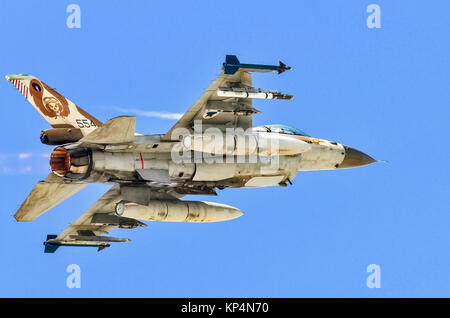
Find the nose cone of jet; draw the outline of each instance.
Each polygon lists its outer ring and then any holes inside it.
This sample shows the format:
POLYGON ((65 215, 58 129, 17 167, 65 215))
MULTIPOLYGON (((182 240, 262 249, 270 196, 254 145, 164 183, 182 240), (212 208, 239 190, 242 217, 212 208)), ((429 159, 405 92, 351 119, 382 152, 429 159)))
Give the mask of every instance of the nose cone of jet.
POLYGON ((360 151, 350 147, 346 146, 344 146, 345 150, 345 155, 344 159, 340 165, 339 164, 339 168, 349 168, 367 165, 377 161, 368 155, 360 151))

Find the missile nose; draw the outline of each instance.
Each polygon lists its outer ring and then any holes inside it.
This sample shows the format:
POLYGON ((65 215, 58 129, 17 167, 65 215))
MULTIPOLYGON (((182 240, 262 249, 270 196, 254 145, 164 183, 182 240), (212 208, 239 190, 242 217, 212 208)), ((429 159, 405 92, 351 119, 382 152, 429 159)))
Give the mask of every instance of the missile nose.
POLYGON ((345 151, 345 155, 344 159, 340 165, 339 163, 339 168, 349 168, 367 165, 377 161, 368 155, 356 149, 346 146, 344 146, 345 151))

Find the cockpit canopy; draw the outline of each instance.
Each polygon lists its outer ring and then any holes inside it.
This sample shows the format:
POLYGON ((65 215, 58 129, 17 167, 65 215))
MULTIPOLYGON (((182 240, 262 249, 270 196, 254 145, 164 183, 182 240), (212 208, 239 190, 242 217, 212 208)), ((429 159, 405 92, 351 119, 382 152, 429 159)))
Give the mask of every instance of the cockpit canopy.
POLYGON ((266 132, 283 134, 294 135, 305 136, 310 137, 309 135, 304 132, 300 130, 286 125, 274 124, 273 125, 269 125, 259 126, 254 128, 255 131, 266 132))

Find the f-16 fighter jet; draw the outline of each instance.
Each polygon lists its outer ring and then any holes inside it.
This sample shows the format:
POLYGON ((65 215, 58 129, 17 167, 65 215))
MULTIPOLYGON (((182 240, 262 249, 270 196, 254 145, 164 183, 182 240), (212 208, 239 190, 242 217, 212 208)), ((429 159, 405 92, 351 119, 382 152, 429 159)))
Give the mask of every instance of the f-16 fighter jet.
POLYGON ((281 73, 291 68, 281 62, 276 65, 241 64, 236 56, 227 56, 222 72, 197 101, 166 134, 141 135, 135 132, 135 116, 120 116, 103 123, 95 118, 37 78, 29 75, 7 75, 6 77, 48 122, 53 128, 41 131, 41 143, 56 146, 50 157, 51 172, 44 181, 39 181, 14 216, 17 221, 32 221, 93 182, 113 185, 101 198, 78 219, 59 235, 48 235, 45 243, 45 252, 52 253, 60 246, 92 246, 102 250, 113 242, 128 242, 130 239, 105 236, 113 228, 130 229, 147 225, 141 221, 189 222, 207 223, 234 219, 244 214, 238 208, 211 202, 180 200, 185 195, 216 195, 216 189, 251 187, 284 186, 291 184, 298 171, 317 170, 328 170, 357 167, 376 162, 373 158, 356 149, 338 143, 312 137, 297 129, 283 125, 268 125, 252 127, 252 115, 261 113, 252 106, 252 99, 278 99, 291 100, 293 96, 276 91, 253 87, 251 72, 270 72, 281 73))

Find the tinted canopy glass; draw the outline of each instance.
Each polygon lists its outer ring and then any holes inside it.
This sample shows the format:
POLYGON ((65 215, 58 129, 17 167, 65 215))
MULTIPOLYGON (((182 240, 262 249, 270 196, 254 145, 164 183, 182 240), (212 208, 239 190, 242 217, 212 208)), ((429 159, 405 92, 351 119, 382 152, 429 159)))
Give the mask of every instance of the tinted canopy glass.
POLYGON ((302 131, 298 129, 285 125, 273 124, 275 125, 268 125, 257 127, 259 129, 256 129, 262 131, 266 130, 268 132, 293 135, 305 136, 310 137, 309 135, 302 131))

